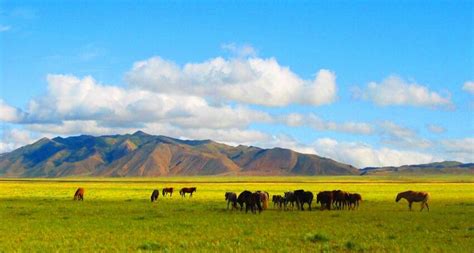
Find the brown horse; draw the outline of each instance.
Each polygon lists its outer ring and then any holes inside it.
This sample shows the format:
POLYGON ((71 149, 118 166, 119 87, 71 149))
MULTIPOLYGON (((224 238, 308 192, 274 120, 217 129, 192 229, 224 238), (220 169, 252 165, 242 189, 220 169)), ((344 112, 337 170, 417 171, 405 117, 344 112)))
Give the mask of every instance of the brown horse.
POLYGON ((428 201, 430 198, 430 194, 427 192, 406 191, 398 194, 396 198, 396 202, 403 198, 407 200, 409 204, 409 209, 411 212, 412 208, 412 203, 415 202, 422 202, 420 211, 422 211, 426 205, 427 210, 429 211, 428 201))
POLYGON ((80 201, 79 200, 83 201, 84 193, 85 192, 84 188, 78 188, 75 193, 74 195, 74 199, 72 200, 76 200, 80 201))
POLYGON ((348 209, 351 210, 351 209, 353 210, 358 209, 359 205, 359 202, 362 201, 362 198, 360 194, 356 193, 349 193, 346 200, 347 201, 348 209))
POLYGON ((155 189, 156 190, 153 190, 151 197, 151 202, 157 201, 159 196, 159 190, 155 189))
POLYGON ((257 191, 256 193, 260 194, 260 198, 262 206, 262 209, 265 210, 268 208, 269 197, 269 193, 264 191, 257 191))
POLYGON ((183 197, 185 197, 187 192, 188 194, 189 192, 191 198, 193 194, 193 192, 196 192, 196 187, 192 187, 188 188, 184 187, 186 188, 182 188, 180 191, 180 195, 183 197))
POLYGON ((162 196, 164 197, 168 194, 169 194, 171 198, 172 196, 172 195, 174 188, 172 187, 168 187, 170 188, 163 188, 162 191, 162 196))

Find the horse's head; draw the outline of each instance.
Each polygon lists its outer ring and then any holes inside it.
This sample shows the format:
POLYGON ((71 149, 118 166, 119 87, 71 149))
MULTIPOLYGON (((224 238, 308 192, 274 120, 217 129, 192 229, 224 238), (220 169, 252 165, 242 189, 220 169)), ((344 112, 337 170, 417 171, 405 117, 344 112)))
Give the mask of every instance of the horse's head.
POLYGON ((230 192, 226 192, 225 195, 225 200, 228 200, 229 198, 230 192))
POLYGON ((397 193, 396 202, 400 202, 399 201, 402 197, 400 193, 398 195, 397 193))

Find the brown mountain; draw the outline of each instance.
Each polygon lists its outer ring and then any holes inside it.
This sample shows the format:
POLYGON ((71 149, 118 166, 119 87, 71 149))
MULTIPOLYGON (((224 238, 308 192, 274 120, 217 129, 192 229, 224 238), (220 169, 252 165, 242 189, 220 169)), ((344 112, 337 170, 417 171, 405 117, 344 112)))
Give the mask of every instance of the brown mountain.
POLYGON ((133 134, 94 137, 85 135, 65 138, 57 137, 53 139, 44 138, 34 143, 20 148, 11 152, 0 155, 0 177, 52 177, 75 176, 110 176, 114 177, 139 176, 208 175, 352 175, 359 174, 358 168, 315 155, 303 154, 287 149, 278 148, 268 149, 242 145, 235 147, 208 140, 183 140, 162 136, 153 136, 139 131, 133 134))

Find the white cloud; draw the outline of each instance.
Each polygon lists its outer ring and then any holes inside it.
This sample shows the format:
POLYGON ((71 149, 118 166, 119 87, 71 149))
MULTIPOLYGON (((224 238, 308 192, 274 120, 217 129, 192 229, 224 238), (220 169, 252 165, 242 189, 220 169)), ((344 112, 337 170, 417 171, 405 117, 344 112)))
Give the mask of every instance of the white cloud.
POLYGON ((367 144, 354 142, 339 142, 333 139, 327 138, 317 139, 314 145, 318 155, 328 157, 338 161, 350 164, 360 168, 372 166, 399 166, 407 164, 415 164, 428 163, 436 161, 440 161, 440 159, 429 154, 411 151, 391 149, 383 147, 381 148, 374 148, 367 144))
POLYGON ((445 108, 450 109, 454 108, 449 96, 443 96, 434 91, 430 91, 427 87, 416 83, 410 83, 397 76, 389 76, 380 83, 370 82, 365 89, 359 89, 354 92, 355 97, 371 101, 380 106, 384 106, 395 105, 399 106, 403 105, 436 108, 445 108))
POLYGON ((444 127, 434 124, 427 124, 426 127, 431 133, 440 134, 446 132, 446 129, 444 127))
POLYGON ((0 141, 0 154, 3 153, 11 151, 20 147, 31 143, 35 141, 36 140, 31 132, 25 130, 15 129, 9 129, 3 131, 2 137, 0 141))
POLYGON ((393 122, 389 121, 384 121, 379 123, 381 137, 382 139, 382 143, 404 148, 419 148, 424 149, 428 148, 432 146, 432 142, 426 139, 419 137, 415 131, 411 129, 401 126, 393 122))
POLYGON ((339 123, 331 121, 326 121, 315 115, 311 113, 311 114, 306 115, 295 113, 290 113, 292 114, 284 115, 279 117, 279 121, 287 125, 292 127, 303 126, 307 126, 319 131, 330 131, 347 133, 356 134, 362 134, 366 135, 371 134, 375 131, 370 124, 361 122, 347 122, 339 123))
POLYGON ((454 139, 442 140, 441 142, 442 148, 453 159, 462 162, 474 162, 474 138, 463 138, 461 139, 454 139))
POLYGON ((465 82, 462 89, 467 92, 471 94, 474 94, 474 81, 468 81, 466 82, 465 82))
POLYGON ((24 116, 24 114, 18 109, 9 105, 6 103, 1 99, 0 100, 0 121, 13 123, 16 122, 21 121, 24 116))
POLYGON ((46 96, 29 102, 27 123, 59 123, 63 121, 96 120, 103 126, 114 125, 125 127, 136 126, 143 123, 165 121, 184 128, 200 127, 215 128, 243 128, 254 122, 269 122, 272 118, 266 113, 252 110, 244 106, 238 106, 222 105, 212 106, 203 98, 197 96, 172 94, 161 94, 139 89, 128 89, 98 84, 92 77, 78 78, 74 76, 60 75, 48 75, 48 92, 46 96))
POLYGON ((5 32, 10 30, 11 28, 11 26, 5 25, 0 25, 0 32, 5 32))
POLYGON ((337 87, 335 81, 336 77, 334 73, 328 70, 319 70, 314 80, 306 80, 302 79, 288 68, 280 65, 274 58, 264 59, 259 58, 233 59, 227 60, 220 57, 200 63, 186 63, 182 68, 172 62, 156 57, 149 59, 135 63, 132 70, 126 74, 126 79, 132 87, 149 90, 155 92, 170 94, 186 94, 212 98, 221 101, 233 101, 241 103, 271 106, 283 106, 291 104, 299 104, 320 105, 332 103, 336 98, 337 87))

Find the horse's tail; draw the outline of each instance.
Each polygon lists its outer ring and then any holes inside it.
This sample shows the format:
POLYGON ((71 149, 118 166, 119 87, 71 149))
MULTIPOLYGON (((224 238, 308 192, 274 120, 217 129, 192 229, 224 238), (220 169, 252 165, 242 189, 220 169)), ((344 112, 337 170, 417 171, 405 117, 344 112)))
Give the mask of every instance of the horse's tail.
POLYGON ((426 193, 426 195, 424 199, 424 202, 428 202, 429 201, 431 197, 429 193, 426 193))
POLYGON ((268 198, 266 198, 267 199, 264 199, 263 204, 263 208, 265 211, 268 207, 268 198))

